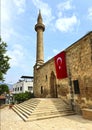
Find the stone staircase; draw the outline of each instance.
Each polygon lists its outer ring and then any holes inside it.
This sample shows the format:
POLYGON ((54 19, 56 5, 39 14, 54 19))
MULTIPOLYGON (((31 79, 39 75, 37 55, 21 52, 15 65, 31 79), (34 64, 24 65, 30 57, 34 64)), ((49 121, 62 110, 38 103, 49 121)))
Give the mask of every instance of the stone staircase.
POLYGON ((34 98, 32 99, 31 99, 22 103, 14 105, 12 109, 25 121, 31 121, 45 119, 57 117, 63 116, 67 116, 70 115, 75 114, 71 109, 70 105, 66 104, 61 98, 34 98))

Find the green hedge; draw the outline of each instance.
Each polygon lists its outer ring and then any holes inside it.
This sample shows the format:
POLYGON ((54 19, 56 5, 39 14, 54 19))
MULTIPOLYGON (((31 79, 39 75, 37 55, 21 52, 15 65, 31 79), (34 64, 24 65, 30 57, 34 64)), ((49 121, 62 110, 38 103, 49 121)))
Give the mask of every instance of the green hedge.
POLYGON ((19 103, 23 102, 31 98, 34 98, 34 94, 30 92, 24 92, 26 93, 21 93, 14 95, 15 102, 16 101, 19 103))

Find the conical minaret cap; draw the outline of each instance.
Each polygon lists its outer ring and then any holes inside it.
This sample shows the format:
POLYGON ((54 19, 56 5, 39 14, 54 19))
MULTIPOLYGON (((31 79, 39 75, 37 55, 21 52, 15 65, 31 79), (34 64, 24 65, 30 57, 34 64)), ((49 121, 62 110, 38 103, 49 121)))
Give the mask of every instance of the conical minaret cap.
POLYGON ((35 25, 35 29, 36 31, 40 29, 42 29, 44 32, 45 28, 45 24, 44 26, 43 21, 41 14, 41 11, 39 9, 39 12, 37 20, 37 24, 35 25))
POLYGON ((41 11, 39 9, 39 15, 38 16, 37 23, 42 23, 43 19, 42 21, 41 11))

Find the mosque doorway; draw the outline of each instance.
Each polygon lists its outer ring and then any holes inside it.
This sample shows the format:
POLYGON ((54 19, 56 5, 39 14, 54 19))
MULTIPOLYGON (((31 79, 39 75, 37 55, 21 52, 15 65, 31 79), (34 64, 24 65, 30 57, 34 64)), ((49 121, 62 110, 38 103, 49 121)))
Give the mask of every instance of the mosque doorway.
POLYGON ((50 81, 50 94, 52 98, 57 98, 58 96, 57 91, 56 78, 56 77, 53 71, 51 72, 50 81))

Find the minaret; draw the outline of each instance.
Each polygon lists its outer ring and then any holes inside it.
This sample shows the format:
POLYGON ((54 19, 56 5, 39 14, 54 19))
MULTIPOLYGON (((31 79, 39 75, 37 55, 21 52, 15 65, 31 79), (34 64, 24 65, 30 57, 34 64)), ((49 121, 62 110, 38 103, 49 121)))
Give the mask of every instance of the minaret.
POLYGON ((40 10, 39 11, 39 12, 37 20, 37 24, 35 26, 35 30, 37 33, 37 44, 36 57, 36 66, 37 68, 41 66, 44 62, 44 53, 43 40, 43 32, 45 29, 45 24, 44 26, 43 22, 40 10))

